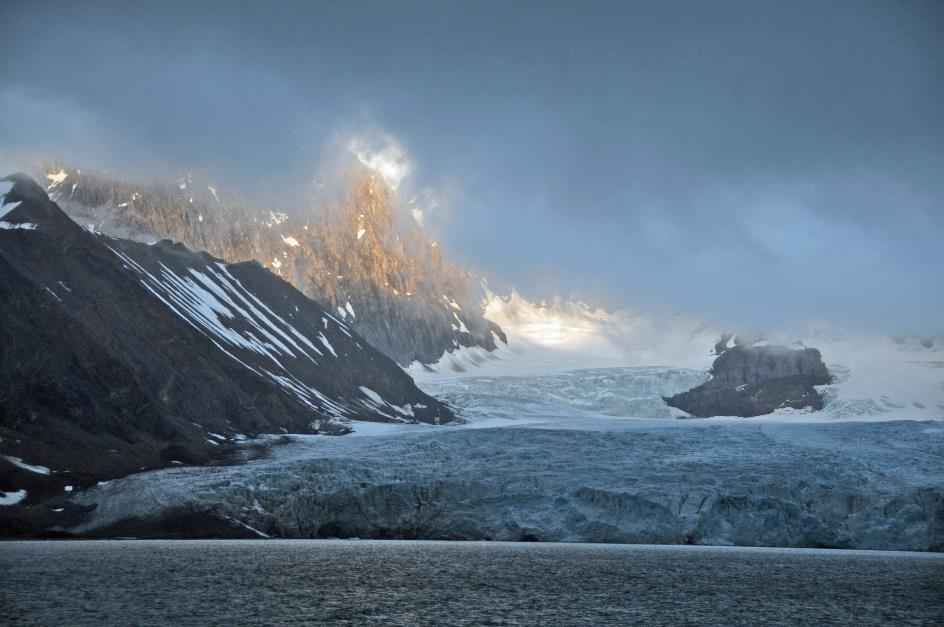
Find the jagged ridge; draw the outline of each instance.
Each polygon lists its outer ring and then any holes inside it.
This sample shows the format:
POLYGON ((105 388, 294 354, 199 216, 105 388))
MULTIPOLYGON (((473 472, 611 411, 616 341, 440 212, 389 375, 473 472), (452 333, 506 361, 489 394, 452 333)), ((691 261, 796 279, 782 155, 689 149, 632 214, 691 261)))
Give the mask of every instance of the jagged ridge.
POLYGON ((311 210, 302 218, 281 212, 257 209, 210 186, 194 184, 192 178, 184 178, 176 185, 147 185, 111 179, 54 165, 45 171, 51 193, 76 221, 110 234, 145 241, 167 238, 231 261, 254 260, 288 280, 305 294, 325 303, 373 345, 405 367, 415 361, 430 363, 459 346, 479 346, 491 351, 507 339, 499 327, 485 318, 483 308, 467 273, 443 258, 438 243, 398 221, 390 188, 369 175, 354 178, 349 195, 336 208, 311 210))

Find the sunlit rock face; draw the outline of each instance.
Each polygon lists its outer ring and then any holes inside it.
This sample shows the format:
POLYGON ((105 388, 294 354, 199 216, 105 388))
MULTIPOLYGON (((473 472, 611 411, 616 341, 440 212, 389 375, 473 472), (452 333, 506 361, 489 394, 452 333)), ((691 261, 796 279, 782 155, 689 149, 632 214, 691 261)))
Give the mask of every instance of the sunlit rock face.
POLYGON ((818 350, 813 348, 792 349, 782 346, 757 346, 749 347, 735 346, 724 351, 715 361, 711 370, 712 378, 696 388, 665 399, 667 403, 697 417, 722 416, 739 416, 746 417, 762 415, 784 408, 821 410, 825 404, 814 386, 830 384, 831 377, 818 350))
POLYGON ((401 364, 429 363, 461 347, 480 347, 490 352, 506 340, 501 328, 485 318, 478 281, 444 258, 438 242, 431 239, 409 219, 402 219, 399 197, 382 176, 356 175, 346 196, 335 205, 288 212, 272 208, 260 209, 214 186, 183 176, 176 185, 145 184, 111 179, 79 169, 51 165, 45 171, 50 194, 77 223, 107 234, 150 243, 167 238, 232 262, 254 260, 286 280, 308 296, 328 305, 333 312, 377 348, 401 364))

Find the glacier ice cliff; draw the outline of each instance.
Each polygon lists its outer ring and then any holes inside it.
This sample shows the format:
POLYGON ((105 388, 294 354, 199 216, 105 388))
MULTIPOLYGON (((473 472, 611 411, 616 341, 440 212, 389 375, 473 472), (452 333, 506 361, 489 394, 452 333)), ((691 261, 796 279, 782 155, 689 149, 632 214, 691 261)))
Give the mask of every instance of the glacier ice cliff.
POLYGON ((284 537, 334 537, 700 544, 919 550, 944 551, 944 429, 939 422, 801 423, 623 420, 588 419, 584 429, 525 426, 430 428, 338 438, 296 437, 283 446, 272 446, 268 457, 242 465, 210 468, 176 468, 137 474, 74 495, 64 515, 73 516, 69 532, 87 535, 123 535, 122 530, 137 529, 140 535, 174 535, 173 518, 197 513, 231 523, 249 535, 284 537), (141 526, 142 521, 163 521, 162 525, 141 526))

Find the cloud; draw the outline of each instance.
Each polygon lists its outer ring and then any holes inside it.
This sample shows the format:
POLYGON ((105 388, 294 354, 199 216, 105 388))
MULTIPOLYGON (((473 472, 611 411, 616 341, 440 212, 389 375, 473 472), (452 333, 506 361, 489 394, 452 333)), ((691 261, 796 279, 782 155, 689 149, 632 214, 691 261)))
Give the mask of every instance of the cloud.
POLYGON ((944 123, 944 59, 941 44, 942 2, 870 3, 866 2, 689 4, 682 10, 676 3, 428 3, 298 3, 291 6, 168 0, 147 5, 104 0, 70 3, 38 1, 6 4, 0 54, 0 158, 23 152, 134 175, 186 171, 207 172, 220 187, 235 188, 268 207, 338 197, 350 166, 367 167, 396 192, 405 217, 424 224, 451 253, 477 270, 539 299, 557 292, 615 306, 663 305, 761 324, 827 315, 840 324, 868 320, 889 329, 921 326, 943 332, 944 290, 937 288, 944 265, 944 123))
POLYGON ((421 227, 428 227, 439 218, 442 218, 443 192, 430 185, 424 187, 410 194, 408 201, 406 192, 411 192, 416 189, 416 181, 421 173, 399 139, 389 132, 378 130, 374 127, 372 131, 358 131, 345 144, 346 151, 354 156, 361 165, 379 174, 388 187, 403 194, 398 201, 417 225, 421 227))
POLYGON ((65 96, 43 94, 25 87, 4 85, 0 87, 0 139, 3 143, 0 164, 7 170, 21 169, 27 165, 24 160, 37 156, 52 155, 63 161, 82 156, 91 168, 100 165, 93 161, 106 150, 103 138, 108 136, 109 125, 98 115, 65 96))
POLYGON ((407 203, 414 221, 421 227, 428 226, 431 220, 437 218, 442 218, 441 211, 443 205, 442 192, 437 191, 432 187, 428 186, 423 189, 412 197, 407 203))
POLYGON ((364 166, 379 173, 387 185, 394 190, 398 190, 403 180, 412 173, 413 166, 406 152, 399 141, 389 134, 376 134, 355 137, 348 142, 347 148, 358 160, 364 166))
POLYGON ((424 226, 424 213, 422 209, 415 207, 411 208, 411 214, 415 221, 420 227, 424 226))

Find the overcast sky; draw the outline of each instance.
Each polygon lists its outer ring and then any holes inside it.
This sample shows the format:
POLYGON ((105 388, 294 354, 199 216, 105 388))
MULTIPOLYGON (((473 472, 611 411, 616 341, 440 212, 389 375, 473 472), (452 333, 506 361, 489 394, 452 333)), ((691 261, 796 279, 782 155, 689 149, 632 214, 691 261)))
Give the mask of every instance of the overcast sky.
POLYGON ((0 36, 0 161, 27 153, 139 174, 194 169, 257 190, 296 189, 315 178, 331 151, 352 149, 367 160, 393 156, 401 195, 419 195, 426 224, 456 257, 503 285, 515 285, 530 297, 579 296, 612 306, 664 306, 734 324, 767 325, 818 319, 844 324, 873 324, 897 331, 944 332, 944 2, 540 2, 322 3, 4 2, 0 36))

